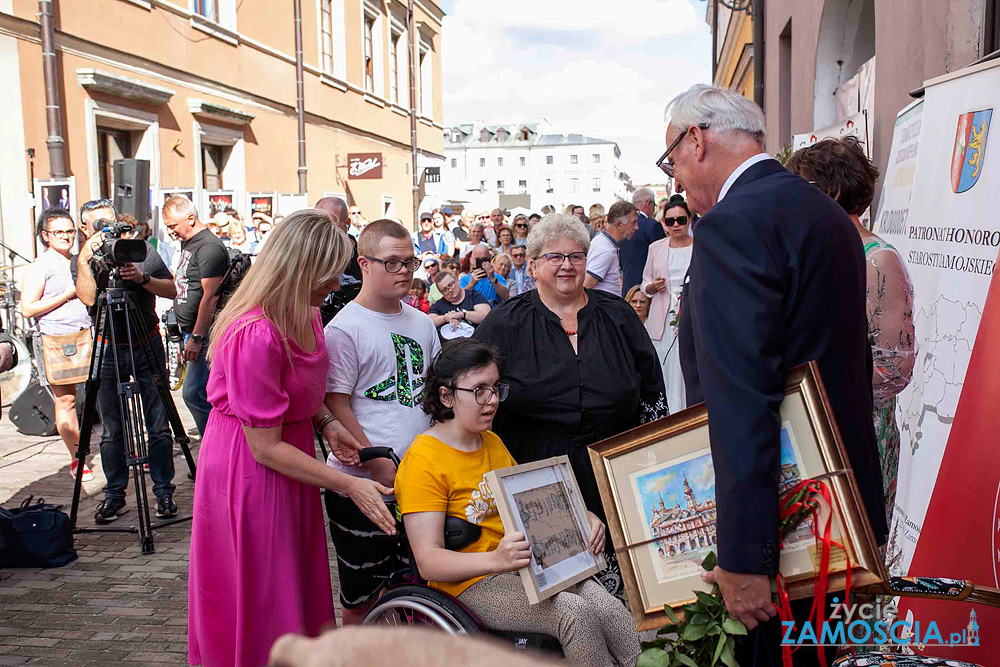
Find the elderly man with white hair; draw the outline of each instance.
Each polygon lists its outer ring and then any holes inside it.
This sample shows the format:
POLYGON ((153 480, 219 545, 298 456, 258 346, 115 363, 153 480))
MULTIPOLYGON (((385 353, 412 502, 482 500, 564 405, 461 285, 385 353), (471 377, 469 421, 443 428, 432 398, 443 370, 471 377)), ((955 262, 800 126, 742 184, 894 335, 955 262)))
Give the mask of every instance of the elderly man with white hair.
MULTIPOLYGON (((778 410, 784 397, 784 377, 794 366, 816 361, 876 539, 884 544, 887 530, 872 418, 872 358, 867 339, 865 258, 853 224, 837 203, 803 179, 790 173, 763 151, 764 117, 757 105, 733 92, 699 84, 674 99, 667 108, 666 151, 657 164, 687 193, 690 208, 703 216, 697 225, 692 260, 681 301, 680 349, 689 403, 707 402, 716 483, 718 567, 704 578, 719 585, 730 613, 761 634, 745 641, 742 650, 759 653, 737 656, 738 664, 778 664, 781 632, 772 598, 770 578, 778 572, 780 542, 778 493, 781 464, 782 418, 778 410)), ((808 647, 795 653, 795 664, 824 664, 820 654, 808 647)), ((807 617, 811 600, 793 602, 793 614, 800 622, 807 617)))
POLYGON ((622 279, 622 295, 632 287, 642 282, 642 275, 647 259, 649 246, 655 241, 665 238, 665 233, 662 225, 653 219, 655 207, 655 194, 650 188, 639 188, 633 193, 632 202, 638 212, 638 226, 636 232, 629 238, 622 240, 619 247, 619 254, 621 259, 622 279))

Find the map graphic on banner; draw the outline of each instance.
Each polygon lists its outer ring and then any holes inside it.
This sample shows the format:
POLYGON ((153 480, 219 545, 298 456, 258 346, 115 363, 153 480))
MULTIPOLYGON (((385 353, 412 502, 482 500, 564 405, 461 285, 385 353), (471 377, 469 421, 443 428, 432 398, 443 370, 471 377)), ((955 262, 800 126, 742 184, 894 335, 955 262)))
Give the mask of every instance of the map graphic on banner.
MULTIPOLYGON (((966 578, 982 585, 995 586, 998 554, 993 544, 993 515, 1000 474, 1000 453, 994 441, 1000 426, 994 405, 1000 369, 983 365, 997 362, 1000 327, 984 324, 998 315, 983 319, 1000 245, 1000 172, 996 171, 997 142, 988 140, 991 112, 1000 102, 1000 63, 951 74, 926 84, 925 101, 906 108, 898 115, 875 231, 900 251, 914 283, 914 322, 918 347, 912 383, 898 396, 896 415, 901 439, 898 486, 887 556, 891 574, 966 578)), ((970 605, 903 599, 900 604, 901 618, 909 609, 917 620, 938 622, 942 632, 960 631, 969 621, 970 605)), ((978 662, 1000 650, 1000 635, 984 633, 982 648, 959 648, 935 652, 978 662)), ((1000 621, 997 611, 977 606, 981 626, 1000 621)), ((1000 308, 1000 293, 989 294, 993 311, 1000 308)))

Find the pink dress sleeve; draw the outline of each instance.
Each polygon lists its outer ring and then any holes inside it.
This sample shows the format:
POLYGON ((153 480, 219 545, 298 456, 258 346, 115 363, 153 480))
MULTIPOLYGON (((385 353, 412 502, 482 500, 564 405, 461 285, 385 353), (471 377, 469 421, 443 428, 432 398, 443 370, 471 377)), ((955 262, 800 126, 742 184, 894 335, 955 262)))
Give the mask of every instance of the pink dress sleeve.
POLYGON ((231 339, 224 344, 222 358, 227 385, 229 406, 234 416, 246 426, 253 428, 269 428, 281 425, 289 407, 289 398, 282 385, 289 363, 287 353, 278 333, 267 320, 261 319, 247 324, 231 335, 231 339))

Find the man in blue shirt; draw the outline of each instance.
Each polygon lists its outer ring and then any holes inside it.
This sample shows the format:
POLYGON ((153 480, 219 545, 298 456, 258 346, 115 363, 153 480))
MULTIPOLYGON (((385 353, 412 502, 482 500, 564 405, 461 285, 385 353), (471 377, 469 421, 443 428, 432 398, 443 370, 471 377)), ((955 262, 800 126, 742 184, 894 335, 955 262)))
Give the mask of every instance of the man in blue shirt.
POLYGON ((627 291, 632 286, 641 283, 643 271, 646 263, 649 245, 658 240, 665 238, 665 233, 661 224, 653 219, 655 207, 655 195, 650 188, 640 188, 633 193, 632 202, 638 212, 638 229, 631 238, 622 240, 619 247, 623 281, 623 291, 627 291))
POLYGON ((414 251, 418 256, 423 257, 429 255, 442 255, 446 253, 446 247, 442 233, 434 229, 432 215, 430 212, 425 212, 420 215, 420 231, 412 233, 412 238, 414 247, 414 251))
POLYGON ((470 263, 471 273, 461 278, 460 287, 471 289, 479 293, 488 301, 490 305, 494 306, 509 298, 509 292, 504 278, 496 274, 490 261, 491 252, 489 247, 483 243, 475 247, 471 253, 470 263))

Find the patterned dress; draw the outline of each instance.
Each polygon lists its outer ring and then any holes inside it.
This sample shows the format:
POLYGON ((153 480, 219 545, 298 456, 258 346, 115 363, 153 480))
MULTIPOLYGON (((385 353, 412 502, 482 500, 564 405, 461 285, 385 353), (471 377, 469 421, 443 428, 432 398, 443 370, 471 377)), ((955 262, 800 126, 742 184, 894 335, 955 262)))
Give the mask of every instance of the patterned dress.
POLYGON ((900 450, 900 436, 896 421, 896 396, 911 382, 916 351, 913 317, 913 285, 902 258, 893 247, 878 237, 872 236, 865 240, 864 247, 867 265, 867 305, 870 341, 874 363, 873 385, 874 401, 874 422, 884 488, 887 520, 891 523, 896 492, 900 450))

